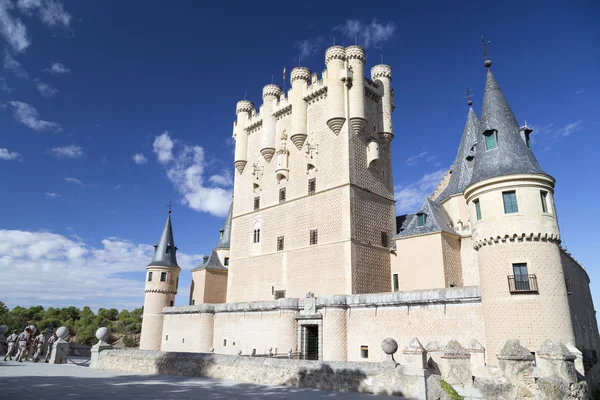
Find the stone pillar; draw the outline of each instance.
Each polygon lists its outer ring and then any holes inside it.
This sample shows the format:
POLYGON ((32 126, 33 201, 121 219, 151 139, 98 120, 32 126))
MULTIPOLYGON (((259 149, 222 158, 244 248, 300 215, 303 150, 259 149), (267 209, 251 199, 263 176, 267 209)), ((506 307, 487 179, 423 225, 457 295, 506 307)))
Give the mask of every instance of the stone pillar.
POLYGON ((577 382, 577 372, 575 366, 575 362, 576 356, 570 352, 568 348, 561 342, 554 340, 546 340, 537 353, 537 370, 540 378, 558 378, 563 380, 569 384, 577 382))
POLYGON ((68 329, 65 327, 61 327, 57 329, 56 334, 58 338, 56 342, 54 343, 52 353, 50 358, 49 363, 54 364, 66 364, 69 348, 69 342, 65 339, 69 333, 68 329))
POLYGON ((425 349, 417 338, 415 336, 404 349, 403 352, 404 358, 406 365, 409 365, 419 369, 427 369, 427 353, 425 349))
POLYGON ((214 334, 214 313, 200 313, 200 322, 197 333, 200 337, 199 344, 199 348, 196 350, 203 353, 205 352, 209 352, 212 347, 213 349, 214 342, 213 338, 214 334))
POLYGON ((469 352, 472 372, 474 376, 487 376, 485 365, 485 348, 475 339, 471 339, 467 347, 467 352, 469 352))
POLYGON ((470 353, 459 343, 455 340, 450 340, 444 349, 444 352, 441 358, 440 371, 442 376, 446 382, 452 385, 473 385, 470 357, 470 353))
POLYGON ((570 352, 574 355, 575 355, 575 362, 574 360, 576 370, 581 376, 585 376, 585 370, 584 368, 582 352, 573 345, 567 342, 566 346, 570 352))
POLYGON ((520 340, 512 339, 507 341, 497 357, 498 359, 499 366, 503 374, 513 387, 512 392, 516 393, 516 391, 520 386, 534 384, 533 371, 533 365, 534 357, 528 349, 521 345, 520 340))
POLYGON ((96 332, 96 336, 99 341, 98 343, 91 347, 91 351, 90 368, 97 368, 98 361, 99 357, 99 353, 104 350, 111 349, 112 347, 110 344, 106 343, 110 335, 110 331, 105 327, 100 327, 96 332))
POLYGON ((440 375, 440 369, 439 365, 441 361, 441 356, 443 355, 442 350, 442 346, 436 341, 430 341, 425 347, 427 354, 427 368, 431 374, 435 374, 440 375))
POLYGON ((321 311, 323 315, 323 360, 328 361, 347 361, 347 315, 345 307, 337 307, 333 306, 321 311))

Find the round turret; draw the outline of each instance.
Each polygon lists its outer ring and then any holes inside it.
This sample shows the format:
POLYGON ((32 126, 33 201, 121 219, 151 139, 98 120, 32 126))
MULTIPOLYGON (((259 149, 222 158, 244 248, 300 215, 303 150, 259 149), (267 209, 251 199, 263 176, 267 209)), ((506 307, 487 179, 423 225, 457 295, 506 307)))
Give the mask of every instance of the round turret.
POLYGON ((327 83, 328 87, 327 98, 327 111, 328 115, 327 124, 332 131, 337 135, 341 130, 345 121, 345 104, 344 81, 347 73, 345 65, 346 55, 346 51, 344 47, 340 46, 332 46, 326 50, 325 56, 325 60, 327 68, 327 83))
POLYGON ((312 73, 307 67, 296 67, 291 71, 290 80, 292 87, 291 99, 292 101, 292 124, 291 128, 292 132, 290 139, 299 150, 301 149, 307 137, 307 105, 304 99, 305 93, 312 77, 312 73))
POLYGON ((236 109, 236 114, 239 114, 243 112, 250 114, 254 111, 254 103, 248 100, 241 100, 237 102, 236 109))
POLYGON ((360 46, 356 45, 351 45, 353 46, 349 46, 345 49, 346 59, 351 60, 358 60, 364 63, 366 62, 366 53, 364 49, 360 46))
POLYGON ((276 129, 276 118, 273 113, 274 102, 278 100, 280 96, 283 92, 279 86, 274 84, 269 84, 264 86, 262 92, 263 104, 261 107, 262 124, 261 143, 261 154, 267 162, 271 161, 275 153, 276 129))
MULTIPOLYGON (((263 87, 262 94, 262 98, 264 99, 269 96, 279 98, 279 96, 283 93, 281 88, 278 85, 274 84, 268 84, 263 87)), ((238 104, 239 106, 239 101, 238 104)))
POLYGON ((346 47, 346 57, 348 61, 349 69, 346 79, 346 84, 349 89, 349 121, 353 131, 356 134, 364 133, 366 128, 365 107, 364 70, 364 66, 366 59, 366 54, 364 49, 356 45, 346 47))
POLYGON ((234 126, 234 137, 236 142, 235 149, 234 166, 241 175, 247 162, 248 134, 245 129, 247 122, 255 110, 254 103, 247 100, 242 100, 237 103, 236 108, 237 120, 234 126))
POLYGON ((330 47, 326 50, 325 57, 325 62, 327 65, 330 61, 335 59, 343 61, 346 60, 346 51, 344 47, 336 45, 330 47))
POLYGON ((390 66, 385 64, 379 64, 371 68, 371 79, 382 87, 381 109, 380 109, 382 125, 378 136, 384 145, 389 145, 389 144, 393 138, 392 113, 394 109, 394 102, 393 89, 391 88, 392 74, 392 70, 390 66))
POLYGON ((376 65, 371 68, 371 78, 372 80, 376 80, 380 78, 388 78, 391 82, 392 78, 392 70, 390 66, 385 64, 378 64, 380 65, 376 65))
POLYGON ((305 67, 296 67, 291 71, 290 78, 290 82, 293 84, 296 80, 300 79, 305 81, 308 83, 310 82, 312 75, 311 70, 305 67))

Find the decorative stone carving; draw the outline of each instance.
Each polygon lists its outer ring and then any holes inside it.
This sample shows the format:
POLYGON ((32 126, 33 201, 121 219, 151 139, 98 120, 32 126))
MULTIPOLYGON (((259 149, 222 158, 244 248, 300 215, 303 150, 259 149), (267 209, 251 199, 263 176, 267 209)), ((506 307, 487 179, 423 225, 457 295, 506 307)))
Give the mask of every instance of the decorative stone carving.
POLYGON ((305 299, 303 311, 302 309, 301 314, 304 315, 314 315, 317 313, 316 308, 316 298, 314 297, 314 293, 310 292, 308 292, 305 299))
POLYGON ((318 171, 317 164, 318 148, 318 144, 312 144, 315 142, 312 140, 308 142, 307 143, 307 149, 305 155, 307 167, 306 173, 308 174, 310 170, 318 171))
POLYGON ((277 152, 277 158, 276 177, 279 183, 282 179, 287 179, 289 175, 289 151, 287 148, 287 135, 285 129, 281 135, 281 139, 280 148, 277 152))

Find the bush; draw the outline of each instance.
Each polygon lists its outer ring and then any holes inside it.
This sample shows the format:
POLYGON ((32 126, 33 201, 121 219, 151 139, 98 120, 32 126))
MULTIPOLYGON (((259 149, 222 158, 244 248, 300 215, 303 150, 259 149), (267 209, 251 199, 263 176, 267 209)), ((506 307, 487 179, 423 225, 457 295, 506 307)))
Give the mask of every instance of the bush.
POLYGON ((453 387, 448 383, 442 379, 440 381, 440 385, 443 390, 449 395, 452 400, 464 400, 464 397, 459 395, 453 387))
POLYGON ((127 335, 123 337, 123 342, 124 346, 129 348, 134 347, 138 347, 139 345, 139 338, 136 337, 132 335, 127 335))

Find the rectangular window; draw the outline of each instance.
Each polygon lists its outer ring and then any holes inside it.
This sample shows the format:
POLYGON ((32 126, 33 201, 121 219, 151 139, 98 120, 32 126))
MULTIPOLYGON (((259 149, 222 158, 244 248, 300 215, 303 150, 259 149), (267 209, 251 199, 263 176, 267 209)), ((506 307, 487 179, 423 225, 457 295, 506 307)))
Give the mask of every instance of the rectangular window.
POLYGON ((148 273, 148 280, 149 282, 152 281, 153 272, 152 271, 148 273))
POLYGON ((502 194, 503 196, 504 210, 506 214, 511 213, 516 213, 518 212, 518 208, 516 196, 516 192, 514 191, 510 191, 508 192, 503 192, 502 194))
POLYGON ((421 227, 425 225, 426 217, 427 216, 423 213, 419 213, 418 215, 417 213, 417 226, 421 227))
POLYGON ((569 295, 573 294, 572 293, 572 286, 571 281, 568 277, 565 281, 567 293, 569 295))
POLYGON ((167 278, 167 272, 161 272, 161 274, 160 281, 162 282, 166 282, 167 278))
POLYGON ((318 241, 318 230, 315 229, 310 231, 310 245, 316 245, 318 241))
POLYGON ((169 245, 167 245, 166 249, 166 253, 169 254, 171 253, 171 246, 169 245))
POLYGON ((229 264, 229 257, 225 257, 224 260, 224 266, 228 266, 229 264))
POLYGON ((474 201, 476 213, 476 219, 477 221, 481 220, 481 212, 480 203, 478 199, 474 201))
POLYGON ((259 243, 260 241, 260 229, 255 229, 253 235, 253 243, 259 243))
POLYGON ((545 191, 540 191, 541 200, 542 206, 542 210, 544 213, 548 213, 547 198, 547 194, 549 194, 545 191))
POLYGON ((284 250, 284 237, 282 236, 277 238, 277 251, 281 251, 284 250))
POLYGON ((315 193, 316 191, 316 178, 313 178, 308 181, 308 194, 311 195, 315 193))
POLYGON ((260 197, 258 196, 254 198, 254 210, 258 210, 260 207, 260 197))
POLYGON ((226 347, 227 345, 227 339, 223 339, 223 347, 226 347))
POLYGON ((526 263, 519 263, 517 264, 513 264, 513 270, 515 283, 515 287, 516 291, 530 291, 529 278, 528 271, 526 263))
POLYGON ((178 288, 179 278, 178 276, 176 283, 176 290, 178 288))
POLYGON ((531 149, 531 144, 530 133, 525 133, 525 141, 528 148, 531 149))
POLYGON ((398 292, 399 290, 399 283, 398 274, 393 274, 393 290, 394 292, 398 292))
POLYGON ((172 307, 174 305, 174 301, 170 301, 170 306, 172 307))
POLYGON ((166 335, 166 339, 164 340, 168 341, 168 335, 166 335))
POLYGON ((195 299, 192 299, 192 305, 195 305, 195 299))
POLYGON ((381 234, 381 246, 386 247, 390 246, 389 245, 388 237, 387 232, 382 231, 381 234))
POLYGON ((368 346, 361 346, 361 358, 366 359, 368 359, 368 346))
POLYGON ((279 193, 279 202, 282 203, 286 201, 286 188, 280 188, 279 193))
POLYGON ((491 150, 497 148, 497 132, 494 130, 488 130, 484 132, 485 142, 486 151, 491 150))

